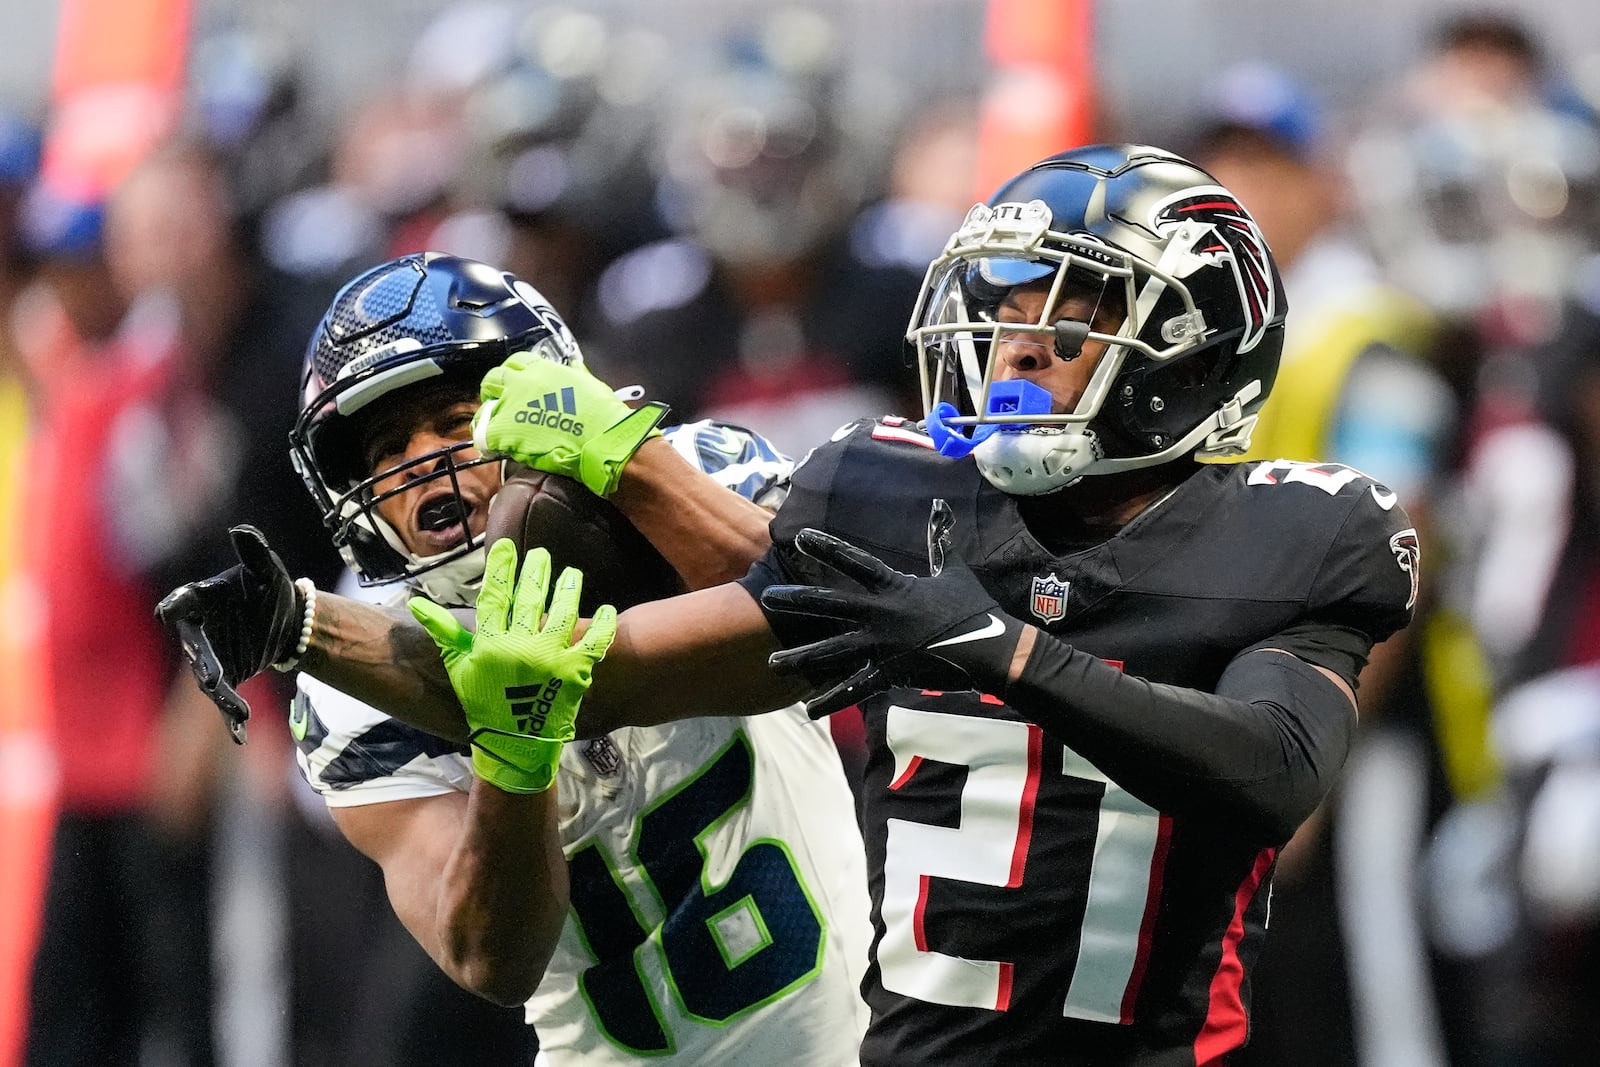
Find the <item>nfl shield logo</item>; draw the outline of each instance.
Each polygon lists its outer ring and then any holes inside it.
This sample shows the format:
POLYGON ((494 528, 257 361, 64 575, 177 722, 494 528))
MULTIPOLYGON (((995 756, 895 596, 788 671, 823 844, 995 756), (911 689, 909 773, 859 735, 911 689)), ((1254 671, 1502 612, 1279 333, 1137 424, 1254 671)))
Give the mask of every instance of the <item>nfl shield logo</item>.
POLYGON ((1047 624, 1064 618, 1069 587, 1069 583, 1052 574, 1045 576, 1035 576, 1032 582, 1032 613, 1047 624))

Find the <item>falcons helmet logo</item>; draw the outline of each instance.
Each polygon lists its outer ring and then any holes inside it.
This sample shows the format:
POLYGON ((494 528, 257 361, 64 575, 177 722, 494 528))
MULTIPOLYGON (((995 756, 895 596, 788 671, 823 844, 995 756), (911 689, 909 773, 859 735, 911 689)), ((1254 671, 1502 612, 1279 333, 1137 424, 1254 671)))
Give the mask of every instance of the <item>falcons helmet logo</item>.
POLYGON ((1408 611, 1414 607, 1419 594, 1420 570, 1420 547, 1417 533, 1414 528, 1408 528, 1395 534, 1390 538, 1389 545, 1399 567, 1410 579, 1410 594, 1406 604, 1408 611))
POLYGON ((1153 212, 1153 227, 1168 239, 1179 261, 1173 264, 1175 276, 1186 277, 1201 266, 1230 266, 1245 314, 1246 326, 1236 351, 1244 353, 1258 345, 1275 313, 1277 300, 1275 280, 1268 260, 1268 246, 1257 223, 1230 193, 1218 186, 1194 187, 1158 202, 1153 212))

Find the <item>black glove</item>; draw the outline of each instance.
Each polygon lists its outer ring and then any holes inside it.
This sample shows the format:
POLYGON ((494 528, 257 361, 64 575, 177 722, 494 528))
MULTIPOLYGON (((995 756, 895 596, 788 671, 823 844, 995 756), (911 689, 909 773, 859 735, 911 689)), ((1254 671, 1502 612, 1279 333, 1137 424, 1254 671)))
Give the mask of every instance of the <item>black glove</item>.
POLYGON ((978 689, 994 692, 1003 688, 1024 623, 1006 614, 963 563, 956 559, 931 577, 918 577, 892 569, 872 554, 811 527, 795 535, 798 549, 860 587, 862 591, 817 586, 771 586, 762 593, 761 604, 768 611, 828 619, 847 624, 844 632, 806 645, 780 650, 769 658, 769 666, 782 673, 798 674, 814 685, 833 687, 807 702, 807 711, 815 718, 842 709, 888 687, 903 686, 948 690, 978 689))
POLYGON ((297 649, 305 604, 280 557, 270 548, 261 532, 250 524, 231 527, 230 535, 240 563, 213 577, 180 586, 165 597, 155 609, 160 620, 179 641, 201 690, 218 706, 236 743, 244 744, 250 709, 235 688, 272 664, 286 661, 297 649))

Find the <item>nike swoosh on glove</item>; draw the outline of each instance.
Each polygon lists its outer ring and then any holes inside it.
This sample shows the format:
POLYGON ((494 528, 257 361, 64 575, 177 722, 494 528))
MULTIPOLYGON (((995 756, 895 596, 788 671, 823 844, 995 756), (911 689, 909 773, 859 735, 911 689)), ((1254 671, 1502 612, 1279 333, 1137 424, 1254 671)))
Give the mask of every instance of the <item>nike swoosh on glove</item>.
POLYGON ((795 536, 798 549, 847 580, 849 587, 782 585, 767 588, 760 601, 766 611, 831 620, 845 625, 843 633, 771 654, 769 665, 780 673, 799 675, 816 686, 832 688, 806 702, 813 719, 837 711, 884 689, 900 685, 943 690, 977 689, 994 692, 1003 688, 1024 623, 1005 613, 964 563, 954 560, 935 577, 919 577, 895 570, 869 552, 820 530, 806 527, 795 536))

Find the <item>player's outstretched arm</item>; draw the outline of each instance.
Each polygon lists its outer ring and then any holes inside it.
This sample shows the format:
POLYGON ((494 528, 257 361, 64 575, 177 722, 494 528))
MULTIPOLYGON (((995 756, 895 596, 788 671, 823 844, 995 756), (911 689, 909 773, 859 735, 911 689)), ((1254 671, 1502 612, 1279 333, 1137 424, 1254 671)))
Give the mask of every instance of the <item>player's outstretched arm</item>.
POLYGON ((726 584, 636 606, 621 613, 612 650, 596 669, 594 686, 585 703, 578 728, 585 737, 628 725, 649 725, 698 716, 747 715, 789 706, 804 696, 807 686, 771 671, 766 661, 779 646, 756 600, 739 583, 726 584))
POLYGON ((698 471, 664 439, 655 438, 645 442, 625 468, 611 501, 672 566, 692 591, 739 579, 770 546, 770 512, 698 471))
MULTIPOLYGON (((769 670, 766 659, 779 647, 757 602, 739 585, 731 582, 630 608, 620 614, 612 647, 594 669, 594 680, 575 721, 578 737, 592 737, 620 727, 648 725, 705 715, 744 715, 786 706, 803 697, 807 686, 769 670)), ((301 658, 301 667, 319 679, 396 718, 441 737, 465 741, 468 735, 466 720, 432 638, 413 619, 342 598, 331 598, 325 615, 319 596, 318 616, 308 651, 301 658)), ((456 612, 464 622, 472 613, 456 612)), ((588 620, 578 621, 582 633, 588 620)))
MULTIPOLYGON (((300 669, 337 689, 409 725, 453 741, 466 741, 470 730, 435 643, 405 608, 384 608, 321 592, 308 650, 300 657, 300 669)), ((475 613, 464 608, 454 612, 463 623, 471 622, 475 613)))
POLYGON ((1353 693, 1338 675, 1277 648, 1254 648, 1234 659, 1213 693, 1138 679, 1006 613, 959 560, 929 578, 895 571, 866 551, 809 528, 796 537, 797 548, 847 580, 839 587, 771 586, 761 596, 764 609, 783 615, 825 619, 842 628, 842 633, 773 654, 774 668, 837 688, 811 702, 815 713, 829 712, 889 685, 964 686, 995 695, 1086 758, 1130 792, 1166 812, 1193 811, 1226 817, 1265 844, 1282 844, 1317 805, 1344 762, 1357 717, 1353 693))
POLYGON ((465 740, 469 731, 444 667, 430 638, 403 610, 394 613, 314 589, 307 580, 294 580, 258 529, 241 524, 230 531, 240 563, 214 576, 180 586, 162 600, 156 613, 181 646, 199 688, 217 705, 235 741, 244 744, 250 709, 237 688, 270 665, 300 669, 420 729, 453 740, 465 740))
MULTIPOLYGON (((419 597, 411 601, 412 610, 440 647, 454 690, 465 710, 477 773, 498 781, 509 765, 514 779, 501 783, 514 790, 525 786, 514 777, 532 773, 536 746, 525 737, 532 722, 539 738, 555 741, 701 715, 748 714, 784 706, 798 698, 795 686, 774 676, 765 663, 776 644, 755 601, 739 585, 729 584, 637 606, 619 616, 604 607, 589 621, 576 618, 581 574, 571 567, 564 571, 544 629, 532 630, 548 583, 549 553, 534 548, 518 575, 515 543, 503 538, 490 547, 478 608, 479 632, 470 635, 453 616, 419 597), (559 709, 570 699, 570 714, 557 727, 543 721, 547 703, 559 709), (511 615, 524 621, 504 628, 496 623, 507 602, 517 605, 511 615), (577 647, 569 643, 576 632, 583 633, 577 647), (522 715, 506 708, 524 703, 522 715)), ((560 747, 540 741, 552 761, 560 747)))
MULTIPOLYGON (((235 689, 250 677, 293 653, 309 619, 310 635, 297 667, 347 694, 410 725, 450 740, 467 741, 470 730, 433 639, 405 610, 392 611, 318 591, 313 610, 258 532, 238 533, 242 564, 214 577, 182 586, 163 600, 158 612, 184 649, 200 687, 218 706, 239 741, 250 710, 235 689)), ((620 616, 616 645, 597 672, 601 683, 585 704, 576 725, 580 736, 594 736, 625 725, 647 725, 700 715, 738 715, 784 706, 801 696, 801 687, 771 674, 765 660, 777 646, 755 601, 740 586, 729 583, 631 609, 620 616)), ((737 499, 737 495, 713 484, 717 497, 737 499)), ((473 613, 461 611, 454 614, 465 624, 473 613)))

